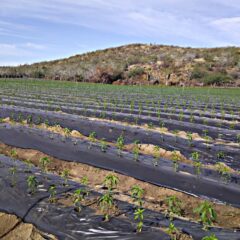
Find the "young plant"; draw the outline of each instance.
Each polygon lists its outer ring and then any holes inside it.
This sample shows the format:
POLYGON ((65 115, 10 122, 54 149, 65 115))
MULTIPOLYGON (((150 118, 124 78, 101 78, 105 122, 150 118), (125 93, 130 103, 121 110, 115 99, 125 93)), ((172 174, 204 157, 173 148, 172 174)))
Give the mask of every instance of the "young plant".
POLYGON ((143 201, 142 199, 144 194, 144 190, 140 187, 138 185, 134 185, 131 189, 131 196, 134 202, 141 207, 143 205, 143 201))
POLYGON ((104 219, 105 221, 109 221, 109 214, 110 210, 113 206, 114 203, 113 200, 112 192, 111 191, 107 191, 104 195, 101 196, 103 197, 100 197, 99 201, 98 201, 102 212, 104 213, 104 219))
POLYGON ((10 152, 11 159, 12 158, 14 159, 17 158, 18 155, 16 150, 14 149, 13 148, 10 152))
POLYGON ((191 155, 192 158, 194 162, 193 163, 195 170, 196 174, 199 175, 201 174, 202 163, 200 162, 199 157, 199 153, 197 152, 193 152, 191 155))
POLYGON ((194 212, 199 214, 200 220, 203 224, 203 229, 207 229, 209 228, 207 227, 212 225, 215 220, 216 222, 217 216, 215 210, 213 208, 212 204, 206 201, 205 201, 199 205, 194 211, 194 212))
POLYGON ((38 182, 36 178, 37 177, 32 175, 28 177, 27 180, 27 184, 30 191, 30 194, 33 195, 36 191, 38 186, 38 182))
POLYGON ((134 160, 137 161, 138 161, 139 155, 139 150, 140 152, 139 145, 138 146, 139 142, 137 139, 135 142, 134 140, 133 152, 134 156, 134 160))
POLYGON ((218 240, 218 238, 214 235, 216 234, 211 234, 213 235, 203 237, 202 240, 218 240))
POLYGON ((181 216, 182 214, 182 203, 180 199, 179 199, 175 196, 168 196, 165 200, 166 205, 167 203, 168 209, 168 213, 171 220, 172 220, 174 215, 176 215, 181 216))
POLYGON ((225 182, 228 182, 229 181, 231 177, 230 172, 231 174, 231 169, 225 164, 221 162, 219 162, 215 164, 215 166, 218 172, 221 176, 225 182))
POLYGON ((73 197, 73 201, 75 208, 79 213, 81 209, 80 203, 85 199, 85 198, 88 194, 88 192, 84 189, 78 189, 74 191, 73 197))
POLYGON ((81 183, 84 185, 88 185, 89 181, 89 180, 87 176, 83 176, 81 179, 81 183))
POLYGON ((54 203, 56 200, 56 195, 57 191, 56 190, 56 186, 55 185, 51 185, 48 190, 48 191, 50 194, 49 198, 49 202, 54 203))
POLYGON ((63 130, 66 137, 69 137, 71 133, 71 130, 67 128, 64 128, 63 130))
POLYGON ((123 150, 124 146, 124 137, 121 135, 120 135, 117 140, 117 142, 118 154, 121 155, 121 151, 123 150))
POLYGON ((112 174, 110 174, 106 176, 103 183, 105 187, 107 187, 109 191, 112 191, 117 185, 119 181, 119 178, 116 176, 112 174))
POLYGON ((171 234, 171 240, 177 240, 177 236, 175 235, 177 235, 179 231, 178 230, 172 222, 171 221, 167 230, 167 232, 170 236, 171 234))
POLYGON ((225 153, 223 151, 219 151, 217 154, 217 158, 220 159, 224 159, 225 157, 225 153))
POLYGON ((191 147, 193 146, 193 136, 191 132, 187 132, 187 137, 190 148, 191 147))
POLYGON ((68 169, 64 169, 61 174, 61 176, 63 179, 64 180, 63 185, 66 186, 67 186, 68 179, 70 174, 70 170, 68 169))
POLYGON ((154 162, 153 163, 155 167, 158 166, 158 160, 160 156, 160 152, 158 151, 160 151, 160 147, 157 145, 155 145, 154 148, 154 153, 153 151, 154 158, 154 162))
POLYGON ((105 140, 106 139, 101 139, 100 144, 101 150, 102 152, 106 152, 107 148, 107 144, 105 140))
POLYGON ((89 147, 90 149, 92 147, 92 143, 96 142, 96 136, 97 136, 96 132, 91 132, 89 135, 90 144, 89 147))
POLYGON ((11 175, 11 187, 15 187, 16 185, 16 176, 17 168, 15 165, 13 168, 12 166, 9 170, 9 171, 11 175))
POLYGON ((179 162, 181 159, 178 153, 174 150, 172 154, 172 158, 174 170, 176 173, 178 171, 179 163, 179 162))
POLYGON ((39 161, 40 163, 40 167, 43 172, 47 172, 48 171, 48 167, 51 162, 49 158, 47 157, 42 157, 42 159, 41 157, 39 161))
POLYGON ((143 225, 144 216, 143 214, 145 210, 141 208, 137 208, 134 212, 134 220, 138 220, 137 227, 137 232, 140 233, 141 233, 143 225))
POLYGON ((27 169, 28 170, 24 171, 30 173, 31 172, 31 168, 34 166, 30 160, 29 159, 24 161, 27 165, 27 169))
POLYGON ((237 140, 237 142, 240 146, 240 134, 238 134, 236 138, 237 140))

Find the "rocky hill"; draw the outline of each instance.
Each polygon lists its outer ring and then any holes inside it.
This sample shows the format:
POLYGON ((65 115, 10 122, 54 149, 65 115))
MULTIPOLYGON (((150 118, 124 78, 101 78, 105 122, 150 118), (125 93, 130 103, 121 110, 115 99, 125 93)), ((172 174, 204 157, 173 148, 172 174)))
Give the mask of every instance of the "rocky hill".
POLYGON ((128 84, 146 84, 183 85, 190 86, 217 85, 240 86, 240 48, 235 47, 215 48, 185 48, 172 46, 135 44, 115 48, 111 48, 74 56, 69 58, 46 62, 42 62, 29 65, 23 65, 16 67, 0 67, 0 77, 4 78, 23 77, 61 80, 115 84, 123 85, 128 84))

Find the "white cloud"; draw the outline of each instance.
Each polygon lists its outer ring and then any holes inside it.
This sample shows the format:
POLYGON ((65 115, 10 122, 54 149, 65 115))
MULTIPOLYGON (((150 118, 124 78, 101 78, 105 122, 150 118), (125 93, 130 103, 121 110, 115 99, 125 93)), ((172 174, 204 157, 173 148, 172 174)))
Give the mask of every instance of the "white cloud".
POLYGON ((32 42, 29 42, 21 44, 16 44, 0 43, 0 61, 3 61, 3 59, 6 59, 10 57, 20 58, 37 56, 37 51, 40 51, 47 48, 46 46, 38 44, 30 43, 32 42))
POLYGON ((27 48, 37 50, 43 50, 47 48, 45 45, 33 43, 32 42, 28 42, 24 44, 21 45, 25 48, 27 48))
POLYGON ((240 17, 229 17, 227 18, 222 18, 212 21, 211 24, 213 26, 223 33, 225 35, 229 37, 230 36, 233 43, 239 44, 240 32, 240 17))

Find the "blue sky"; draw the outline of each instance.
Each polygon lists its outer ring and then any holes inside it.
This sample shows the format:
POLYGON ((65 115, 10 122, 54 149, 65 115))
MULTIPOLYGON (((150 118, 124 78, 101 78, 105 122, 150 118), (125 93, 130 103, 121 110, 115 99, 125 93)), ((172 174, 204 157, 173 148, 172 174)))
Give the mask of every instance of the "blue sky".
POLYGON ((0 0, 0 65, 15 65, 53 59, 61 58, 84 52, 132 43, 150 43, 174 45, 197 47, 233 46, 240 46, 240 0, 118 0, 5 0, 0 0))

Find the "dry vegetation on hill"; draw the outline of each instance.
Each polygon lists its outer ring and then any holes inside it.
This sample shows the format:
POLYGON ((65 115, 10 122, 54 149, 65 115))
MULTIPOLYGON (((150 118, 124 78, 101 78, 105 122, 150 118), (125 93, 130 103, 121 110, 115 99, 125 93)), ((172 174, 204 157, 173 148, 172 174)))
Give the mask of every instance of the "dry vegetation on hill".
POLYGON ((126 84, 152 84, 201 86, 206 85, 221 85, 240 86, 240 48, 233 47, 205 49, 203 48, 184 48, 171 46, 155 45, 132 44, 115 48, 106 49, 75 56, 69 58, 47 62, 43 62, 30 65, 22 65, 18 67, 0 67, 0 77, 8 78, 17 77, 44 78, 48 79, 84 82, 92 82, 125 85, 126 84))

